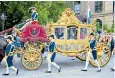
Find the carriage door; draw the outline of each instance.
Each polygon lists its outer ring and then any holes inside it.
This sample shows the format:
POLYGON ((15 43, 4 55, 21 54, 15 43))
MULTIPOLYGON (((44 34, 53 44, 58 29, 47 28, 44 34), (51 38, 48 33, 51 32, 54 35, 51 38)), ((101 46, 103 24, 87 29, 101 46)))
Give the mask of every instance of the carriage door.
POLYGON ((67 40, 77 40, 77 27, 74 27, 71 26, 67 27, 67 40))
POLYGON ((65 27, 61 26, 55 26, 54 29, 55 40, 58 48, 60 48, 62 51, 64 49, 65 41, 65 34, 66 36, 65 31, 65 27))
POLYGON ((69 26, 67 28, 67 38, 66 43, 67 47, 65 47, 69 50, 67 51, 76 51, 77 50, 77 46, 78 40, 77 41, 78 37, 78 27, 73 25, 69 26))

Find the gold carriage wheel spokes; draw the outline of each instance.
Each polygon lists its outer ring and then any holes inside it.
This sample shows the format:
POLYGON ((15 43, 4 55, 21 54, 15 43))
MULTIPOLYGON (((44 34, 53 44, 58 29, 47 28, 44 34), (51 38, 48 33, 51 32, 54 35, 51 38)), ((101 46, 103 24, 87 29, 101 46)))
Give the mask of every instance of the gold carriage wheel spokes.
POLYGON ((24 59, 29 60, 31 58, 29 56, 25 55, 24 59))
POLYGON ((97 50, 100 51, 103 49, 103 44, 99 44, 98 42, 97 46, 97 50))
POLYGON ((100 61, 100 64, 103 64, 103 60, 102 62, 101 58, 97 59, 100 61))
POLYGON ((26 65, 30 63, 30 61, 29 60, 25 60, 24 64, 25 62, 25 66, 26 65))
MULTIPOLYGON (((97 47, 97 53, 98 57, 97 58, 101 67, 105 66, 109 61, 111 56, 111 53, 108 46, 102 43, 99 43, 103 45, 102 47, 102 51, 100 48, 101 51, 98 50, 99 47, 97 47)), ((95 60, 91 58, 90 62, 92 66, 93 65, 94 67, 98 67, 97 66, 94 61, 95 60)))
POLYGON ((80 53, 77 57, 78 59, 82 61, 86 61, 86 56, 87 52, 83 53, 80 53))
POLYGON ((104 54, 106 54, 110 51, 109 48, 105 47, 103 49, 104 54))
POLYGON ((33 69, 31 68, 34 68, 39 67, 35 65, 34 62, 30 62, 29 66, 28 64, 29 68, 33 69))
POLYGON ((106 62, 108 61, 102 56, 102 59, 106 62))
POLYGON ((81 56, 81 57, 86 58, 86 54, 84 52, 81 56))
POLYGON ((23 66, 27 69, 32 70, 39 68, 42 63, 43 60, 42 57, 41 53, 35 50, 30 50, 32 51, 25 52, 25 53, 22 57, 22 62, 23 66))
POLYGON ((109 61, 107 60, 109 59, 105 58, 110 56, 110 52, 108 48, 106 46, 103 51, 103 53, 101 57, 100 56, 101 61, 105 62, 105 63, 109 61), (105 56, 105 57, 104 58, 104 56, 105 56))

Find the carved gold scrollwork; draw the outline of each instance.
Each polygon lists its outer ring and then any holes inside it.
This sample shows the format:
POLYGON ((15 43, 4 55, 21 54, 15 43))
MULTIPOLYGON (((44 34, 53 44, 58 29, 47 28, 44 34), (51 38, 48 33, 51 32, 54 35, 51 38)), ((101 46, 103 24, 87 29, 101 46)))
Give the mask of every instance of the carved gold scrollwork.
POLYGON ((75 15, 74 11, 73 11, 69 8, 67 8, 62 14, 59 19, 55 24, 59 24, 57 25, 62 24, 62 25, 69 24, 81 24, 81 23, 77 18, 75 15))
POLYGON ((52 34, 53 32, 53 25, 54 24, 51 23, 47 24, 47 27, 46 25, 47 29, 46 31, 48 35, 48 36, 52 34))
POLYGON ((57 48, 60 48, 61 50, 68 51, 77 51, 75 52, 82 50, 80 49, 84 48, 85 45, 81 44, 82 45, 78 44, 67 44, 61 45, 57 44, 57 48))

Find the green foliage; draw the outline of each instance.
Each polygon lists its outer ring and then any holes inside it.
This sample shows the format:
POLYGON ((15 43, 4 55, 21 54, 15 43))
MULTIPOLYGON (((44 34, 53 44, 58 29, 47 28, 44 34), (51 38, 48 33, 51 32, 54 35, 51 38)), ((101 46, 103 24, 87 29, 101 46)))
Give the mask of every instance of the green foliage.
MULTIPOLYGON (((114 31, 114 25, 113 23, 110 29, 109 26, 106 24, 103 25, 103 30, 107 32, 108 33, 113 33, 114 31)), ((96 28, 96 32, 100 30, 101 29, 99 23, 95 21, 94 24, 95 22, 96 28)))
POLYGON ((114 25, 113 23, 110 30, 113 34, 115 27, 114 29, 114 25))
POLYGON ((100 30, 100 27, 99 22, 96 21, 94 22, 96 26, 96 32, 100 30))
POLYGON ((103 25, 103 30, 107 30, 108 32, 108 25, 106 24, 103 25))
POLYGON ((47 24, 49 22, 56 22, 57 20, 58 18, 59 20, 59 16, 67 7, 68 9, 68 5, 67 2, 63 1, 49 1, 45 2, 43 1, 39 1, 41 2, 35 3, 35 7, 37 8, 37 11, 39 15, 39 22, 42 24, 47 24))
POLYGON ((113 23, 110 29, 109 27, 106 23, 104 26, 103 24, 103 30, 107 32, 108 33, 113 33, 114 31, 114 25, 113 23))
MULTIPOLYGON (((30 18, 31 14, 29 13, 28 12, 29 7, 35 6, 37 9, 37 11, 39 15, 38 19, 41 24, 47 24, 49 22, 56 22, 59 16, 64 10, 64 9, 68 7, 68 3, 65 1, 0 1, 0 14, 1 16, 2 12, 5 12, 6 16, 7 14, 7 19, 5 25, 5 29, 10 28, 15 25, 20 23, 21 22, 22 22, 27 19, 30 18)), ((0 19, 0 32, 2 29, 2 22, 0 19)))
MULTIPOLYGON (((32 6, 34 6, 35 2, 31 1, 32 2, 28 1, 0 1, 0 8, 1 6, 0 11, 0 15, 4 12, 5 13, 7 17, 5 25, 5 29, 9 28, 15 25, 16 24, 20 23, 23 19, 26 19, 30 17, 30 14, 28 12, 28 8, 32 6)), ((1 24, 2 20, 1 22, 0 20, 0 32, 2 28, 1 29, 2 26, 2 22, 1 24)))

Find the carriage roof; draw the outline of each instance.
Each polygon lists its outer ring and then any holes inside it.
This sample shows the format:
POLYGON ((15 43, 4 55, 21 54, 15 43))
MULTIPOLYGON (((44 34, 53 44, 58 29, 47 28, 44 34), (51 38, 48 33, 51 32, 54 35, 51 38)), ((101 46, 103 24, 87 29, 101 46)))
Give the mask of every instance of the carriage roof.
POLYGON ((93 27, 95 25, 93 23, 89 24, 84 23, 83 25, 82 21, 81 23, 75 14, 74 11, 69 8, 67 8, 67 10, 66 8, 64 12, 62 12, 62 15, 61 15, 56 23, 52 22, 51 22, 47 24, 47 28, 49 28, 48 34, 51 34, 53 32, 53 28, 56 27, 67 27, 71 25, 73 25, 77 27, 81 27, 88 28, 89 29, 93 27))

